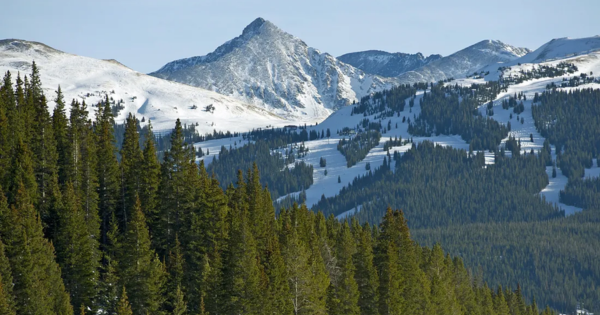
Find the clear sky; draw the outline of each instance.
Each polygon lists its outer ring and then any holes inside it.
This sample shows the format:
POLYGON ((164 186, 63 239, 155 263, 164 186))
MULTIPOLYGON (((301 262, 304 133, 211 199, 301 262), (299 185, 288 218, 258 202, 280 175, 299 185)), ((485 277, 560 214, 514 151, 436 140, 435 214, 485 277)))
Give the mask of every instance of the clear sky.
POLYGON ((95 58, 114 59, 140 72, 151 72, 176 59, 207 54, 226 41, 238 36, 246 25, 258 17, 263 17, 288 32, 302 39, 309 45, 336 56, 349 52, 373 49, 398 52, 448 55, 483 39, 497 39, 512 45, 534 49, 553 38, 564 37, 586 37, 600 34, 600 0, 503 0, 499 1, 419 0, 373 0, 365 1, 343 0, 265 0, 261 1, 241 0, 172 0, 168 1, 148 0, 108 0, 98 1, 76 0, 5 0, 0 6, 3 11, 0 18, 0 39, 15 38, 42 42, 62 51, 95 58))

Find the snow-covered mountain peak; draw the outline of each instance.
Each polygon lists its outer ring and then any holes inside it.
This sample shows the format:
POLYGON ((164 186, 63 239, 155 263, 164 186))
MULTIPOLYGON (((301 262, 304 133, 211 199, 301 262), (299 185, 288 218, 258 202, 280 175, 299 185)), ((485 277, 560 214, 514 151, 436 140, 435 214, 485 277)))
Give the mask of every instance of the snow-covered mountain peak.
POLYGON ((250 23, 243 31, 241 35, 225 43, 206 56, 194 57, 178 60, 169 63, 150 75, 190 85, 201 87, 234 97, 285 117, 311 117, 323 120, 335 109, 348 105, 364 96, 394 86, 395 80, 367 74, 360 70, 339 61, 334 57, 309 46, 300 39, 282 30, 269 21, 259 18, 250 23))
POLYGON ((498 63, 506 63, 517 59, 529 53, 530 49, 516 47, 506 44, 498 40, 483 40, 448 56, 434 61, 420 68, 402 74, 397 78, 403 83, 428 82, 435 82, 451 78, 462 78, 475 72, 489 65, 494 65, 498 63))
POLYGON ((575 39, 566 37, 553 39, 519 60, 520 63, 537 63, 552 60, 566 58, 589 53, 600 50, 600 36, 597 35, 592 37, 580 38, 575 39))
POLYGON ((167 131, 173 128, 175 120, 179 117, 185 124, 194 124, 200 133, 211 133, 215 130, 220 131, 248 131, 254 128, 264 128, 268 126, 281 126, 292 123, 315 123, 311 120, 289 121, 264 110, 230 97, 200 88, 164 80, 137 72, 128 68, 115 60, 102 60, 65 53, 43 44, 21 40, 1 40, 0 45, 0 74, 10 70, 13 74, 19 73, 28 75, 31 71, 32 61, 35 61, 39 69, 45 95, 49 101, 50 111, 54 106, 55 91, 60 84, 67 105, 74 99, 86 102, 90 113, 89 118, 94 119, 94 105, 108 96, 117 113, 115 120, 121 123, 130 112, 147 122, 151 120, 156 131, 167 131))

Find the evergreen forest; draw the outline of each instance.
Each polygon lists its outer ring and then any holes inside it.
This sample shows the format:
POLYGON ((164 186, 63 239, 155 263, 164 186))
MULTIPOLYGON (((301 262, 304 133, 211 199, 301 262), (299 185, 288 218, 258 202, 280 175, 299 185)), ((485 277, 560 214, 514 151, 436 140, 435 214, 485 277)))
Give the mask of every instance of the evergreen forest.
MULTIPOLYGON (((384 207, 377 225, 359 224, 359 220, 341 221, 298 205, 275 211, 270 191, 262 184, 257 163, 247 170, 236 170, 236 178, 224 184, 207 172, 203 162, 196 163, 196 152, 186 141, 182 124, 177 120, 162 159, 158 160, 155 139, 149 127, 142 136, 135 116, 127 117, 120 148, 115 137, 113 110, 108 98, 97 105, 73 100, 68 115, 60 86, 53 97, 57 105, 50 114, 35 62, 29 77, 5 73, 0 91, 0 314, 398 314, 485 314, 512 315, 555 314, 548 308, 539 308, 535 300, 524 298, 525 292, 516 282, 501 286, 488 286, 485 275, 471 273, 461 259, 446 254, 438 243, 424 248, 412 240, 404 212, 384 207), (93 107, 95 119, 88 119, 93 107)), ((514 163, 540 163, 532 159, 514 163)), ((475 159, 463 163, 479 163, 475 159)))

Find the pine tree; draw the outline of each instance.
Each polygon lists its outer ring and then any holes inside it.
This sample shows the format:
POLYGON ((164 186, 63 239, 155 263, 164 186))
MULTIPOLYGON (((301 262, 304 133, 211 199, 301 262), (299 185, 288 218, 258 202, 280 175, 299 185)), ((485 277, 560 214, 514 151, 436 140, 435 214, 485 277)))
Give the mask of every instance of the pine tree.
POLYGON ((352 258, 356 251, 354 240, 347 222, 343 224, 336 243, 336 253, 338 274, 336 279, 332 279, 331 292, 329 306, 329 314, 360 314, 360 309, 358 305, 359 295, 358 286, 355 280, 355 269, 352 258))
POLYGON ((139 197, 145 213, 151 235, 158 235, 157 229, 159 228, 160 216, 158 201, 158 192, 160 180, 160 164, 157 157, 151 123, 149 122, 145 138, 142 163, 141 167, 141 179, 139 197))
POLYGON ((119 273, 121 282, 130 289, 129 299, 131 303, 134 314, 156 313, 161 308, 165 299, 163 295, 164 286, 166 278, 166 272, 163 265, 160 261, 155 253, 151 248, 150 238, 139 199, 137 199, 128 228, 123 237, 122 245, 120 249, 119 262, 119 273))
POLYGON ((108 243, 104 245, 105 250, 104 253, 100 285, 99 287, 98 302, 99 309, 103 310, 102 314, 112 314, 116 311, 120 293, 119 290, 120 281, 119 276, 117 273, 118 263, 117 259, 121 250, 121 244, 119 238, 118 222, 114 216, 111 219, 110 227, 107 236, 108 243))
POLYGON ((378 296, 377 292, 379 279, 374 264, 373 243, 370 226, 367 225, 358 231, 358 241, 357 250, 353 260, 356 266, 355 278, 359 289, 359 299, 358 304, 362 314, 369 315, 374 315, 378 314, 378 296))
POLYGON ((61 276, 59 267, 54 260, 54 247, 43 236, 41 221, 23 184, 21 184, 17 192, 14 203, 2 221, 2 239, 6 242, 7 256, 12 267, 12 275, 14 283, 14 293, 17 309, 20 314, 45 314, 49 313, 64 314, 73 314, 73 310, 70 304, 69 296, 65 289, 61 276))
MULTIPOLYGON (((0 239, 0 315, 12 315, 16 314, 15 309, 15 304, 13 294, 13 279, 11 274, 11 270, 10 263, 8 259, 5 254, 5 247, 4 243, 0 239)), ((3 196, 1 196, 0 205, 1 210, 0 211, 3 215, 6 213, 8 209, 3 196)))
POLYGON ((493 305, 494 303, 494 309, 497 315, 509 315, 510 311, 506 300, 504 296, 503 290, 501 286, 499 286, 497 290, 497 292, 494 298, 493 305))
POLYGON ((165 154, 161 169, 161 182, 159 192, 161 199, 161 219, 159 231, 157 231, 160 250, 163 253, 167 253, 169 248, 173 246, 176 233, 181 235, 182 228, 185 222, 185 216, 189 210, 190 203, 194 201, 196 188, 188 182, 189 174, 194 171, 189 167, 195 165, 193 162, 193 150, 190 150, 184 141, 183 130, 181 123, 178 119, 174 130, 171 135, 171 148, 165 154))
POLYGON ((135 206, 135 198, 141 194, 142 174, 143 153, 139 144, 139 137, 137 129, 137 119, 130 113, 125 123, 125 132, 122 147, 120 153, 121 157, 120 170, 120 175, 121 197, 118 214, 120 221, 125 231, 128 219, 127 213, 135 206))
POLYGON ((97 239, 89 235, 84 213, 81 208, 71 183, 67 183, 63 199, 63 204, 58 214, 60 227, 56 241, 57 257, 57 261, 61 267, 66 288, 70 292, 73 305, 85 305, 95 310, 95 298, 98 286, 99 255, 97 239))
POLYGON ((187 306, 184 300, 184 295, 179 286, 178 286, 176 290, 176 298, 172 315, 182 315, 186 313, 187 307, 187 306))
POLYGON ((74 100, 71 105, 70 120, 70 124, 67 135, 68 143, 67 150, 69 154, 68 164, 64 166, 65 181, 71 181, 79 197, 80 203, 85 215, 89 235, 93 236, 100 242, 100 220, 98 212, 98 177, 96 141, 96 137, 91 124, 87 117, 88 113, 85 102, 80 104, 74 100))
POLYGON ((257 246, 248 223, 247 213, 241 212, 232 212, 229 217, 230 227, 230 239, 224 256, 223 283, 223 292, 225 292, 223 307, 223 312, 227 314, 261 314, 261 305, 259 302, 261 298, 260 285, 260 268, 258 264, 258 259, 257 246))
POLYGON ((37 200, 37 183, 35 179, 32 158, 32 153, 26 143, 20 138, 16 142, 16 147, 14 148, 11 160, 11 166, 9 172, 8 189, 7 196, 10 203, 15 203, 17 194, 22 185, 28 195, 29 200, 33 201, 37 200))
POLYGON ((430 292, 431 312, 435 314, 441 314, 454 313, 458 311, 455 306, 452 283, 449 271, 445 262, 444 254, 439 244, 436 244, 433 248, 427 264, 428 276, 430 280, 430 292))
POLYGON ((395 214, 389 207, 381 225, 381 232, 377 244, 375 255, 380 282, 379 287, 379 314, 401 314, 406 302, 402 293, 406 285, 406 281, 402 273, 399 259, 400 255, 400 249, 396 241, 399 237, 397 233, 400 232, 395 225, 395 214))
POLYGON ((62 185, 66 183, 68 178, 67 167, 69 164, 70 155, 68 134, 69 132, 68 119, 66 114, 64 97, 60 86, 59 85, 56 95, 55 101, 56 105, 53 112, 52 119, 52 128, 56 143, 57 159, 58 175, 59 183, 62 185))
MULTIPOLYGON (((119 198, 119 187, 118 172, 119 166, 116 157, 116 151, 113 126, 114 122, 108 98, 107 96, 103 103, 99 104, 96 119, 97 155, 98 197, 98 208, 102 223, 101 227, 103 239, 102 243, 106 243, 106 235, 108 228, 109 220, 116 209, 119 198)), ((124 222, 120 220, 120 226, 124 226, 124 222)), ((123 220, 122 216, 117 218, 123 220)))
MULTIPOLYGON (((11 106, 6 103, 14 101, 14 95, 5 96, 5 94, 12 92, 11 81, 6 88, 4 83, 0 84, 0 184, 5 184, 6 173, 9 168, 10 162, 10 155, 12 147, 10 124, 8 111, 11 106)), ((10 73, 7 72, 8 79, 10 80, 10 73)))
POLYGON ((33 166, 38 190, 37 195, 38 199, 33 201, 37 204, 38 211, 41 213, 43 221, 47 223, 51 185, 54 176, 57 176, 57 159, 56 144, 53 132, 52 119, 49 114, 46 99, 42 91, 41 83, 37 67, 33 62, 32 70, 30 91, 27 92, 28 96, 28 103, 31 107, 30 111, 32 126, 29 127, 31 133, 29 137, 31 151, 35 159, 33 159, 33 166))
POLYGON ((116 309, 116 314, 119 315, 133 315, 133 313, 131 307, 129 303, 128 298, 125 287, 124 286, 116 309))
POLYGON ((167 269, 169 275, 166 285, 166 291, 168 296, 167 301, 169 310, 174 310, 178 300, 177 292, 181 289, 184 279, 184 263, 185 263, 182 251, 181 244, 179 241, 178 236, 176 236, 176 240, 175 247, 169 253, 167 269))

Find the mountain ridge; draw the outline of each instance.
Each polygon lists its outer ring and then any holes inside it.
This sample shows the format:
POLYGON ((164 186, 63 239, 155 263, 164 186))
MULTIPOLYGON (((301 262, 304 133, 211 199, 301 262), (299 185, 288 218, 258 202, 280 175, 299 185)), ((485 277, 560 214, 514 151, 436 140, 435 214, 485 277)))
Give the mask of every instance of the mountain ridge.
POLYGON ((230 96, 269 110, 286 117, 301 117, 306 116, 322 119, 328 116, 332 111, 351 104, 366 95, 392 87, 396 84, 396 80, 368 74, 331 56, 307 45, 304 41, 280 29, 272 23, 262 18, 258 18, 245 27, 241 35, 223 44, 210 54, 172 61, 149 75, 194 86, 198 86, 230 96))
POLYGON ((406 72, 416 69, 438 59, 442 58, 442 55, 437 54, 433 54, 426 57, 419 52, 414 54, 403 53, 399 52, 392 53, 379 50, 368 50, 349 53, 337 57, 337 59, 369 73, 386 77, 394 77, 406 72))

